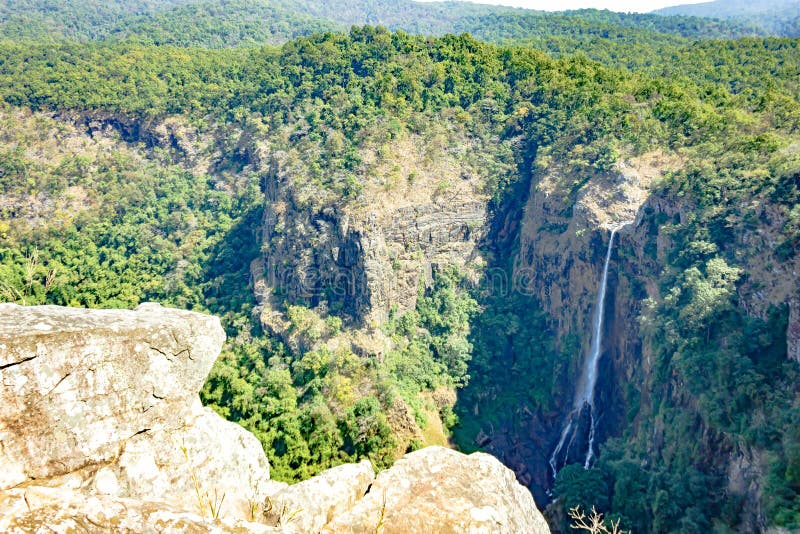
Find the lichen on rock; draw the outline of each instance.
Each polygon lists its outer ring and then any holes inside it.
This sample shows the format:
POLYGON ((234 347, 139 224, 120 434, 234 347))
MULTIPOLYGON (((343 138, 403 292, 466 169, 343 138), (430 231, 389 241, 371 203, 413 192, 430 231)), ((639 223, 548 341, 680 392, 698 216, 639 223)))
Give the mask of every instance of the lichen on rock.
POLYGON ((0 307, 0 377, 4 386, 0 392, 0 463, 6 467, 0 474, 0 490, 42 487, 67 489, 96 497, 162 502, 166 508, 247 519, 247 503, 262 500, 268 491, 280 489, 269 478, 269 465, 259 442, 253 435, 200 405, 198 394, 226 337, 216 317, 143 303, 135 310, 89 310, 51 306, 27 307, 3 303, 0 307))

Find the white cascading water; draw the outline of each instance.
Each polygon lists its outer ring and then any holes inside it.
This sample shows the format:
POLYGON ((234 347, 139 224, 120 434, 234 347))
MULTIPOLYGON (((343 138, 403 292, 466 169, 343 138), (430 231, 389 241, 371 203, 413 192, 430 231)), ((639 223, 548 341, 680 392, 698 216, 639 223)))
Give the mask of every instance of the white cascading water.
POLYGON ((559 441, 549 461, 554 479, 558 472, 558 458, 566 444, 568 452, 575 438, 579 425, 579 417, 584 409, 588 409, 589 417, 589 430, 586 456, 583 467, 588 470, 594 457, 594 445, 596 425, 594 398, 602 346, 602 334, 608 271, 615 235, 620 227, 616 227, 612 229, 603 269, 594 320, 590 353, 585 363, 574 400, 573 409, 568 416, 559 441))

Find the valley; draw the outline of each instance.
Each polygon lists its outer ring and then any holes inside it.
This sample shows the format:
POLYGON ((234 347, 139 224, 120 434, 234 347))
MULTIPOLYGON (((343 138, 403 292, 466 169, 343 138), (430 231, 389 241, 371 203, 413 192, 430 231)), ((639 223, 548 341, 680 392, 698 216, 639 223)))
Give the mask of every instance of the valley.
MULTIPOLYGON (((533 494, 553 532, 569 532, 568 509, 594 507, 634 532, 780 532, 800 528, 800 283, 800 84, 800 41, 738 22, 587 11, 556 14, 453 4, 415 4, 428 26, 416 29, 397 17, 405 2, 354 3, 334 18, 331 6, 301 9, 281 1, 252 7, 281 31, 255 35, 238 21, 244 5, 186 2, 160 7, 144 2, 130 13, 122 1, 94 11, 103 32, 20 35, 12 23, 24 15, 3 4, 0 67, 0 300, 16 304, 131 309, 147 301, 218 316, 228 337, 199 394, 205 406, 255 435, 267 455, 272 479, 296 484, 337 466, 368 459, 378 471, 429 445, 491 453, 533 494), (156 21, 174 38, 181 23, 219 8, 227 15, 186 42, 159 41, 156 21), (115 24, 132 29, 122 37, 115 24)), ((64 1, 58 7, 82 20, 87 5, 64 1)), ((46 14, 30 18, 51 29, 46 14)))

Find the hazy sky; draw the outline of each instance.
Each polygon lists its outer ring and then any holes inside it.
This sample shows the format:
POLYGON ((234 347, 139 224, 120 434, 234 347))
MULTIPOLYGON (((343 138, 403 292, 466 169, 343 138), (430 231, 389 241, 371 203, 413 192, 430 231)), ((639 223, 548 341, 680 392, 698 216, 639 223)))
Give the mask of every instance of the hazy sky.
MULTIPOLYGON (((647 12, 667 6, 683 4, 698 3, 706 0, 592 0, 481 0, 477 3, 505 5, 541 10, 556 11, 571 9, 594 8, 625 12, 647 12)), ((435 1, 433 0, 417 0, 421 1, 435 1)))

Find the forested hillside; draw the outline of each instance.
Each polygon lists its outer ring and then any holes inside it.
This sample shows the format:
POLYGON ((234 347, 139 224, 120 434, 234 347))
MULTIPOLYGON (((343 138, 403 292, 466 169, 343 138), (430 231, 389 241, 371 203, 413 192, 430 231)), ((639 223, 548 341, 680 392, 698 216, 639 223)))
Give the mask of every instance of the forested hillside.
POLYGON ((0 4, 0 37, 16 39, 23 38, 74 39, 83 41, 104 40, 142 40, 148 43, 223 48, 241 45, 278 44, 299 36, 326 30, 347 31, 351 25, 379 24, 391 29, 427 35, 468 32, 488 41, 537 40, 537 45, 552 37, 566 39, 584 46, 587 40, 596 38, 627 43, 677 36, 688 38, 732 38, 745 36, 770 35, 768 31, 753 25, 682 16, 670 17, 641 14, 620 14, 607 11, 588 10, 559 13, 549 13, 465 3, 419 3, 411 0, 298 2, 279 0, 179 0, 159 2, 116 0, 105 2, 22 0, 3 0, 0 4), (627 30, 642 30, 628 34, 627 30))
POLYGON ((800 3, 796 0, 768 0, 754 1, 732 0, 715 0, 717 1, 675 6, 666 8, 656 11, 656 13, 666 15, 693 16, 738 21, 755 26, 774 34, 792 37, 800 36, 800 3))
POLYGON ((230 338, 203 392, 203 401, 253 432, 266 448, 275 478, 297 481, 339 463, 366 457, 383 468, 404 452, 434 443, 491 451, 515 471, 549 509, 552 529, 566 531, 566 509, 593 505, 637 532, 701 532, 800 526, 800 422, 797 251, 800 246, 800 40, 785 38, 700 39, 747 35, 748 29, 719 22, 592 11, 550 15, 479 7, 458 13, 454 4, 424 5, 410 32, 473 32, 429 38, 367 25, 338 34, 341 24, 373 16, 394 27, 406 22, 387 18, 401 2, 326 4, 226 2, 223 10, 211 3, 30 3, 3 3, 0 58, 0 300, 93 307, 132 307, 146 300, 219 314, 230 338), (587 323, 611 225, 627 222, 612 258, 597 461, 591 469, 569 464, 553 479, 548 463, 588 345, 587 323), (612 211, 619 198, 602 196, 628 180, 641 196, 632 214, 612 211), (643 161, 654 168, 647 180, 624 175, 643 161), (270 25, 244 24, 253 17, 269 17, 270 25), (289 40, 280 47, 254 45, 289 40))

